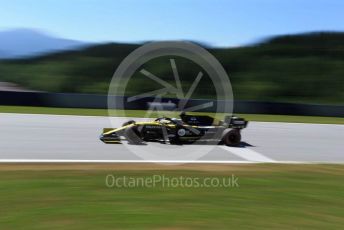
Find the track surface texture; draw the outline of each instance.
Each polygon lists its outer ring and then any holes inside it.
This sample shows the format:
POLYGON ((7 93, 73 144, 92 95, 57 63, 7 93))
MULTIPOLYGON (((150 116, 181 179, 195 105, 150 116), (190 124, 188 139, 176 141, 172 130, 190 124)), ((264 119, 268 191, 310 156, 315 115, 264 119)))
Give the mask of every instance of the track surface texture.
MULTIPOLYGON (((112 118, 112 125, 108 117, 48 115, 12 114, 0 113, 0 162, 53 161, 81 161, 102 162, 121 161, 126 162, 143 161, 140 157, 129 150, 127 143, 111 145, 102 143, 99 138, 102 128, 120 126, 123 122, 134 118, 112 118)), ((249 163, 260 162, 293 163, 344 163, 344 125, 310 124, 266 122, 250 122, 248 127, 242 131, 242 143, 240 147, 214 146, 211 151, 197 160, 199 162, 249 163)), ((174 148, 178 156, 178 160, 183 161, 183 156, 185 149, 204 148, 200 145, 184 146, 186 145, 174 146, 158 143, 149 143, 141 147, 148 151, 154 152, 156 161, 164 161, 163 153, 165 148, 174 148)))

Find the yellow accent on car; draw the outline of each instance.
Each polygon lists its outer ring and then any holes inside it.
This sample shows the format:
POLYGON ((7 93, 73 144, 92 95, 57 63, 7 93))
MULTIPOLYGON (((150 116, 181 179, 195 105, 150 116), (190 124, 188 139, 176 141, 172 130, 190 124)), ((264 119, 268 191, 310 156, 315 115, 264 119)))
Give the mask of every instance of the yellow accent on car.
POLYGON ((114 133, 112 132, 117 132, 125 129, 132 126, 139 125, 152 125, 163 126, 172 127, 172 128, 177 126, 174 124, 162 124, 159 122, 155 121, 151 121, 149 122, 137 122, 124 126, 117 128, 104 128, 103 130, 103 134, 106 135, 114 133))

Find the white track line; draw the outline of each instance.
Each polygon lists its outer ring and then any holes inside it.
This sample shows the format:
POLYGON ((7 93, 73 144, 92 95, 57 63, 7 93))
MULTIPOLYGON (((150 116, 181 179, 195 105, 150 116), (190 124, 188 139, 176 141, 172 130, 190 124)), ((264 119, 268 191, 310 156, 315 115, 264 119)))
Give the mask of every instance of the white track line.
POLYGON ((208 163, 225 164, 231 163, 236 164, 256 163, 257 162, 241 161, 206 161, 178 160, 171 161, 167 160, 86 160, 66 159, 0 159, 0 163, 153 163, 180 164, 178 163, 184 164, 189 163, 204 164, 208 163))
POLYGON ((221 148, 241 158, 245 159, 249 161, 256 162, 264 162, 269 163, 276 162, 276 161, 263 155, 248 148, 238 148, 225 146, 221 146, 221 148))

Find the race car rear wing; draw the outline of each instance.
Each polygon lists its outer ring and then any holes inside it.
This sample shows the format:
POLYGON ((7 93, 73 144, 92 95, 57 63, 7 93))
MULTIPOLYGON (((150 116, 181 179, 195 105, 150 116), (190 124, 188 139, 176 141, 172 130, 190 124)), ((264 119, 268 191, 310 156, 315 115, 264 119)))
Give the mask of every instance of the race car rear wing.
POLYGON ((224 123, 228 125, 229 128, 233 128, 242 129, 247 127, 248 123, 248 121, 243 118, 241 118, 233 116, 226 116, 224 120, 224 123))

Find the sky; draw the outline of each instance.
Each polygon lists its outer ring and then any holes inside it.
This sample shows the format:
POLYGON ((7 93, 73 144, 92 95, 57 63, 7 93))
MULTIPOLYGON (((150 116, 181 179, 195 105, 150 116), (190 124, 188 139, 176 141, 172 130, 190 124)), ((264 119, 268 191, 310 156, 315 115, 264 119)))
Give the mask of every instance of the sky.
POLYGON ((60 37, 91 42, 137 42, 155 40, 191 40, 205 43, 209 45, 227 47, 249 44, 274 35, 289 34, 318 31, 344 31, 344 1, 340 0, 225 0, 0 0, 0 30, 4 30, 16 28, 32 28, 41 30, 60 37))

